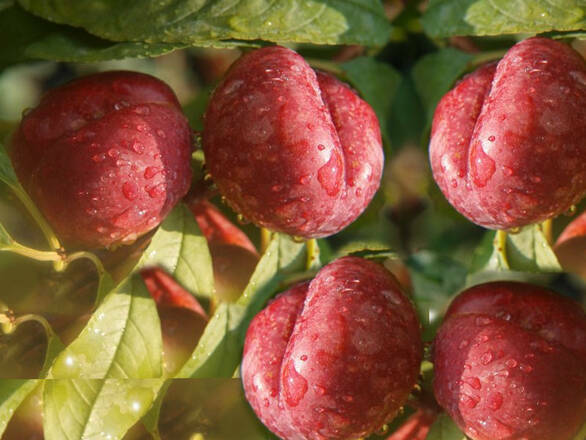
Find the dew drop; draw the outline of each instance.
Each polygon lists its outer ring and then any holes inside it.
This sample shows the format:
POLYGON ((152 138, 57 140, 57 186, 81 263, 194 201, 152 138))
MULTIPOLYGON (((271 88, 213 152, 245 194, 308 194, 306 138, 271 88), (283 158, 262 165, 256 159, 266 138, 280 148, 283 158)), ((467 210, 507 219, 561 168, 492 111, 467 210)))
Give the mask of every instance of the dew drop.
POLYGON ((147 189, 147 192, 151 198, 155 198, 159 197, 165 193, 165 183, 161 183, 151 188, 147 189))
POLYGON ((462 381, 470 386, 474 389, 477 390, 481 389, 481 383, 478 377, 466 377, 468 378, 463 378, 462 381))
POLYGON ((300 374, 296 370, 293 362, 289 361, 284 370, 283 376, 284 384, 283 383, 284 389, 285 400, 287 404, 293 407, 297 406, 306 393, 308 388, 307 380, 300 374))
POLYGON ((340 190, 342 178, 342 161, 339 152, 333 149, 329 161, 318 170, 318 180, 328 195, 333 196, 337 195, 340 190))
POLYGON ((507 359, 509 360, 505 361, 505 365, 510 368, 515 368, 518 364, 518 362, 514 359, 507 359))
POLYGON ((156 174, 160 172, 161 169, 158 167, 150 166, 146 168, 144 172, 144 177, 145 179, 149 179, 153 178, 156 174))
POLYGON ((480 316, 475 319, 475 324, 478 326, 485 326, 492 323, 493 321, 491 318, 483 316, 480 316))
POLYGON ((322 151, 325 150, 326 147, 322 144, 318 144, 318 147, 317 145, 318 150, 322 151))
POLYGON ((480 362, 481 360, 482 365, 487 365, 492 362, 493 358, 493 354, 491 351, 487 351, 481 355, 480 362))
POLYGON ((132 145, 132 150, 138 154, 142 154, 144 152, 145 148, 145 147, 143 144, 136 141, 134 141, 132 145))
POLYGON ((136 199, 138 196, 138 189, 135 183, 133 182, 127 181, 123 184, 122 189, 122 191, 125 198, 131 201, 136 199))
POLYGON ((472 177, 475 184, 480 187, 484 187, 492 177, 494 174, 496 169, 494 160, 484 152, 483 148, 475 148, 473 155, 473 160, 474 166, 472 169, 472 177))
POLYGON ((150 114, 150 109, 148 106, 144 105, 138 105, 140 106, 136 106, 132 111, 136 114, 145 116, 150 114))
POLYGON ((519 367, 522 372, 527 373, 531 373, 529 372, 533 371, 533 367, 527 364, 521 364, 519 367))
POLYGON ((475 397, 467 395, 462 395, 460 399, 461 402, 467 407, 471 409, 476 407, 479 401, 479 399, 475 397))
POLYGON ((309 181, 309 176, 306 175, 299 178, 299 183, 303 185, 308 183, 309 181))
POLYGON ((308 356, 306 355, 302 355, 300 358, 301 361, 306 361, 308 358, 308 356))
POLYGON ((492 135, 488 137, 488 141, 493 142, 494 142, 496 138, 494 137, 496 136, 492 135))
POLYGON ((314 385, 313 388, 316 394, 321 395, 325 395, 326 391, 324 387, 318 385, 314 385))

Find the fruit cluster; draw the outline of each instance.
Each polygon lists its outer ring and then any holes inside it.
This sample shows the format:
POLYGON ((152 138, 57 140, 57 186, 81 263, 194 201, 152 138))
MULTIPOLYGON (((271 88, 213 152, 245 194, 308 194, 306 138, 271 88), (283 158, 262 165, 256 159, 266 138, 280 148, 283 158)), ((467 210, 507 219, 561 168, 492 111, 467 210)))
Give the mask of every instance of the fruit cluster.
MULTIPOLYGON (((202 140, 207 170, 230 207, 260 227, 304 238, 326 237, 342 230, 364 211, 379 187, 383 166, 382 140, 376 114, 350 87, 328 73, 313 70, 300 55, 291 50, 274 45, 241 56, 214 92, 205 114, 202 140)), ((245 396, 262 423, 283 439, 352 439, 373 434, 398 414, 418 382, 423 346, 417 312, 393 275, 384 266, 359 257, 342 257, 325 266, 310 280, 294 285, 274 298, 250 323, 244 342, 241 373, 245 396)), ((154 229, 187 193, 191 184, 192 131, 171 88, 151 76, 129 72, 110 72, 82 78, 48 92, 36 108, 26 113, 11 140, 10 155, 20 182, 66 247, 93 249, 129 244, 154 229)), ((489 228, 506 229, 546 220, 567 210, 586 195, 586 67, 583 59, 564 44, 543 38, 530 38, 512 47, 501 61, 481 67, 466 77, 438 103, 433 123, 429 152, 434 179, 451 204, 471 221, 489 228)), ((463 292, 451 304, 433 343, 434 393, 439 404, 473 440, 570 440, 586 419, 586 316, 579 305, 543 288, 523 283, 498 282, 478 285, 463 292)), ((255 245, 208 200, 191 198, 189 205, 210 247, 218 301, 235 301, 242 294, 260 258, 255 245)), ((208 321, 207 313, 197 300, 169 275, 156 267, 142 269, 142 276, 156 303, 163 326, 166 374, 174 375, 192 352, 208 321)), ((584 215, 560 239, 556 250, 562 255, 570 239, 584 235, 584 215)))

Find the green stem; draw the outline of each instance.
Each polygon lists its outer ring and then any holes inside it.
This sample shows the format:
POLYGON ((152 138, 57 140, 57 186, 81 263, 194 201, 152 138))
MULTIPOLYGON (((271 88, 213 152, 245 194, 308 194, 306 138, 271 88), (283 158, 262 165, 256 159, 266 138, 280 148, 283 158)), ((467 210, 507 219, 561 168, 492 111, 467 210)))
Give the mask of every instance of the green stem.
POLYGON ((307 256, 306 267, 307 271, 311 269, 315 266, 319 264, 319 259, 320 251, 319 246, 316 239, 310 239, 306 241, 307 256))
POLYGON ((13 241, 10 245, 0 250, 1 251, 6 251, 18 254, 35 260, 42 261, 62 262, 63 258, 58 252, 50 251, 41 251, 31 248, 27 247, 13 241))
POLYGON ((261 228, 260 232, 261 234, 261 245, 260 254, 264 254, 270 243, 272 237, 272 233, 269 229, 265 228, 261 228))
POLYGON ((503 230, 497 230, 493 244, 497 252, 500 256, 504 265, 508 268, 509 266, 506 249, 507 236, 507 232, 503 230))
POLYGON ((71 262, 80 259, 88 259, 93 262, 97 270, 99 277, 100 277, 106 272, 102 262, 96 255, 90 252, 84 251, 79 251, 66 256, 66 257, 63 261, 66 268, 71 262))
POLYGON ((541 228, 543 233, 547 241, 550 246, 553 244, 553 221, 552 219, 548 219, 543 222, 542 221, 541 228))
POLYGON ((29 196, 21 187, 14 187, 13 185, 12 189, 41 229, 51 249, 55 251, 60 250, 62 246, 52 229, 29 196))
POLYGON ((33 321, 40 323, 44 329, 47 337, 50 337, 53 333, 51 326, 47 320, 42 316, 34 314, 29 314, 23 315, 15 319, 11 318, 7 313, 0 313, 0 325, 2 330, 4 334, 10 334, 14 332, 20 325, 26 322, 33 321))

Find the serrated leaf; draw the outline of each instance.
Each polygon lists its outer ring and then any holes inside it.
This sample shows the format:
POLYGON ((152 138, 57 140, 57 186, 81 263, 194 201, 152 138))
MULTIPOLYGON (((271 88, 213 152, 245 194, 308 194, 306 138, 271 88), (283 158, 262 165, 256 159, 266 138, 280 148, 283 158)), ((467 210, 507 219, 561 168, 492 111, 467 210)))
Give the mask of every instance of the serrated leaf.
POLYGON ((49 373, 49 378, 57 379, 66 378, 156 378, 162 376, 162 342, 160 323, 155 304, 140 276, 135 274, 121 284, 106 297, 100 306, 94 313, 80 334, 56 359, 49 373))
POLYGON ((532 34, 553 31, 566 31, 583 30, 586 26, 586 6, 583 0, 435 0, 431 0, 422 20, 425 31, 431 36, 437 38, 458 35, 493 35, 523 33, 528 33, 532 34))
POLYGON ((0 439, 14 413, 28 395, 33 391, 40 381, 35 379, 26 380, 16 379, 10 380, 0 380, 0 439))
POLYGON ((390 137, 388 125, 393 99, 401 80, 401 75, 393 68, 387 64, 379 62, 370 57, 361 57, 345 63, 341 66, 347 77, 354 87, 359 91, 362 96, 372 107, 378 117, 384 141, 390 143, 390 137))
POLYGON ((250 321, 265 303, 276 291, 280 282, 285 275, 304 269, 306 262, 305 244, 295 242, 289 237, 280 234, 276 234, 259 261, 253 274, 242 295, 236 303, 221 303, 209 322, 192 356, 178 373, 176 377, 190 377, 194 378, 215 377, 231 377, 240 360, 243 341, 246 330, 250 321))
POLYGON ((89 33, 112 41, 145 41, 151 43, 179 43, 199 46, 206 42, 225 40, 263 40, 279 42, 307 42, 319 44, 341 44, 384 45, 390 33, 390 26, 380 2, 376 0, 285 0, 281 1, 261 0, 166 0, 155 2, 146 2, 139 0, 128 0, 124 2, 113 0, 57 0, 50 2, 43 0, 20 0, 19 4, 34 14, 55 22, 86 29, 89 33))
POLYGON ((214 280, 212 262, 207 242, 200 230, 192 212, 183 204, 178 204, 167 217, 156 232, 139 263, 137 267, 147 267, 154 266, 162 268, 172 276, 179 283, 197 297, 204 298, 210 298, 214 291, 214 280))
POLYGON ((427 436, 426 435, 426 440, 466 440, 466 437, 450 417, 445 414, 440 414, 432 426, 427 436))
POLYGON ((431 127, 431 122, 434 114, 435 108, 442 97, 452 86, 455 82, 465 71, 468 64, 473 56, 453 48, 446 48, 425 56, 420 59, 413 68, 411 74, 418 94, 424 107, 426 115, 427 128, 431 127))
POLYGON ((64 379, 60 380, 47 380, 44 387, 43 400, 43 425, 45 440, 64 440, 121 439, 124 435, 149 409, 163 383, 163 379, 127 380, 112 379, 102 380, 80 379, 64 379))

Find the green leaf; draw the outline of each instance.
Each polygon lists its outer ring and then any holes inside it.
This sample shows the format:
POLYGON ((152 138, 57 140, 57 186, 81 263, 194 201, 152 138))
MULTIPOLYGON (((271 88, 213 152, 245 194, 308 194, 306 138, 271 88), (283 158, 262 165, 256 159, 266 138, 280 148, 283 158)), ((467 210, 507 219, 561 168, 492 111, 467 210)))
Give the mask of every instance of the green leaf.
POLYGON ((498 245, 494 243, 495 231, 488 232, 477 250, 477 254, 472 269, 474 271, 511 271, 540 273, 545 272, 559 272, 563 271, 559 262, 540 225, 534 224, 521 229, 518 233, 507 233, 504 250, 498 245))
POLYGON ((100 275, 100 277, 98 282, 98 286, 95 304, 97 307, 103 300, 107 295, 109 293, 114 289, 115 283, 109 273, 105 272, 100 275))
POLYGON ((0 250, 4 249, 8 249, 14 241, 13 239, 1 223, 0 224, 0 250))
POLYGON ((285 0, 281 1, 261 0, 165 0, 154 2, 145 2, 141 0, 129 0, 122 2, 115 0, 56 0, 49 2, 45 0, 20 0, 19 4, 34 14, 55 22, 83 28, 92 34, 112 41, 145 41, 149 43, 179 43, 197 46, 219 40, 263 40, 279 42, 307 42, 319 44, 341 44, 384 45, 390 33, 390 27, 381 3, 376 0, 285 0))
POLYGON ((305 267, 306 259, 305 245, 301 243, 296 243, 288 236, 276 234, 262 256, 249 282, 242 295, 236 303, 224 303, 220 304, 206 328, 192 356, 176 376, 193 378, 216 377, 232 377, 235 369, 240 361, 242 346, 246 330, 250 321, 272 295, 276 293, 280 283, 285 275, 301 270, 305 267))
POLYGON ((156 232, 139 263, 138 267, 146 267, 155 266, 160 267, 170 274, 179 283, 197 297, 204 298, 210 298, 214 291, 214 280, 212 262, 207 241, 199 229, 193 214, 185 204, 179 204, 167 217, 156 232))
POLYGON ((451 88, 454 83, 465 71, 468 64, 473 57, 468 54, 452 48, 446 48, 425 56, 421 58, 413 68, 412 75, 416 90, 424 107, 426 116, 427 130, 431 125, 435 109, 442 96, 451 88))
POLYGON ((462 432, 449 416, 445 414, 440 414, 432 426, 425 440, 466 440, 466 436, 462 432))
POLYGON ((172 383, 171 380, 166 380, 163 384, 159 390, 156 398, 149 411, 143 416, 142 421, 145 428, 151 435, 155 440, 160 440, 161 438, 159 431, 159 420, 163 402, 168 390, 172 383))
POLYGON ((163 379, 128 380, 112 379, 102 380, 80 379, 66 379, 45 381, 43 399, 43 426, 45 439, 49 440, 114 439, 121 439, 124 435, 149 409, 163 383, 163 379))
POLYGON ((561 266, 542 229, 541 225, 536 224, 525 227, 518 234, 508 234, 507 239, 507 256, 510 268, 514 270, 533 272, 563 272, 561 266))
POLYGON ((0 380, 0 439, 14 413, 28 395, 33 391, 40 381, 40 380, 13 379, 11 380, 0 380))
POLYGON ((362 96, 372 107, 378 117, 383 137, 386 143, 390 143, 390 136, 387 122, 390 116, 391 108, 394 96, 401 81, 401 75, 389 65, 384 63, 379 62, 370 57, 361 57, 345 63, 341 66, 348 79, 352 84, 359 91, 362 96))
POLYGON ((412 79, 410 76, 403 76, 393 100, 391 107, 391 113, 388 121, 389 133, 391 140, 391 144, 395 148, 400 148, 407 144, 418 144, 421 140, 422 134, 425 130, 425 125, 426 115, 412 79))
POLYGON ((28 13, 18 6, 11 6, 0 10, 0 27, 3 31, 3 38, 0 44, 0 67, 6 66, 23 61, 40 59, 73 62, 91 62, 116 59, 154 57, 184 47, 184 44, 174 43, 119 42, 109 41, 87 33, 83 30, 69 26, 52 23, 28 13))
POLYGON ((450 258, 427 251, 423 251, 410 256, 405 262, 409 269, 413 285, 414 302, 419 314, 423 328, 423 339, 427 341, 433 339, 436 330, 448 304, 453 296, 465 286, 467 270, 462 264, 450 258))
POLYGON ((145 287, 140 275, 135 274, 121 284, 106 297, 79 335, 56 359, 49 373, 49 377, 54 379, 69 378, 156 378, 162 376, 162 342, 159 319, 154 301, 145 287))
POLYGON ((493 35, 523 33, 533 34, 551 31, 566 31, 583 30, 586 26, 585 0, 431 0, 423 18, 423 25, 426 32, 431 36, 435 38, 459 35, 493 35))
POLYGON ((15 173, 10 159, 3 144, 0 141, 0 181, 4 182, 7 186, 14 187, 19 186, 19 183, 15 173))

